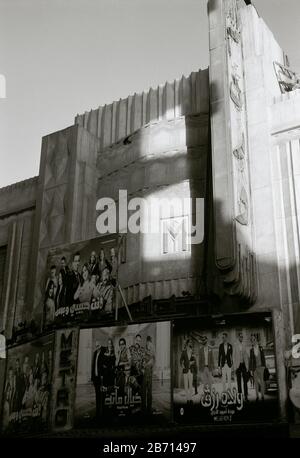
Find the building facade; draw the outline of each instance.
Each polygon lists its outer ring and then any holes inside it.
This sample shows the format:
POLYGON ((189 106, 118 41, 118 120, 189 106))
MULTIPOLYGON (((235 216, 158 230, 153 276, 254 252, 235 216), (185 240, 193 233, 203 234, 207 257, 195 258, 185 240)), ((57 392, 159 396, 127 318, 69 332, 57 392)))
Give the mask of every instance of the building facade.
POLYGON ((297 362, 291 359, 292 337, 300 332, 299 266, 300 248, 299 240, 300 164, 299 158, 300 118, 299 78, 288 66, 288 59, 251 2, 239 0, 208 0, 210 68, 76 116, 73 126, 43 137, 39 176, 4 188, 0 189, 0 323, 7 350, 0 362, 0 396, 2 408, 2 430, 3 434, 53 432, 121 424, 125 422, 150 424, 222 424, 293 421, 290 415, 290 391, 293 387, 288 366, 297 362), (128 231, 128 221, 144 220, 148 228, 156 213, 159 231, 128 231), (98 233, 103 211, 110 230, 105 234, 98 233), (172 213, 164 203, 155 213, 152 203, 173 201, 172 213), (137 215, 140 201, 146 206, 137 215), (184 198, 188 205, 178 205, 184 198))

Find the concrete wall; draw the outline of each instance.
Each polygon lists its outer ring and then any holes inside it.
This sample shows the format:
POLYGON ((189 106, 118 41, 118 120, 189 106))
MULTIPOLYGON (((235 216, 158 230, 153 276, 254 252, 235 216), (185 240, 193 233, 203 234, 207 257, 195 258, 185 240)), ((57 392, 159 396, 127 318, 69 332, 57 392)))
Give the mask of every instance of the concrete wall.
MULTIPOLYGON (((98 179, 97 198, 108 197, 118 201, 119 189, 127 190, 129 199, 136 197, 142 197, 148 200, 152 197, 166 198, 171 197, 207 197, 208 175, 209 127, 209 100, 208 70, 193 72, 191 75, 140 94, 135 95, 76 117, 75 123, 80 125, 100 139, 100 150, 97 160, 98 179)), ((160 235, 127 234, 126 263, 119 268, 119 279, 124 290, 128 303, 136 302, 149 295, 157 299, 181 296, 183 291, 187 291, 198 296, 203 288, 203 274, 205 254, 205 245, 193 246, 191 251, 170 255, 162 253, 160 235)), ((182 216, 180 212, 174 216, 182 216)))
POLYGON ((285 63, 285 55, 271 32, 252 6, 241 9, 243 25, 243 50, 245 70, 245 80, 249 145, 249 154, 253 215, 254 243, 257 261, 258 295, 254 309, 273 309, 273 314, 275 345, 279 390, 280 412, 281 418, 285 419, 287 413, 286 409, 288 396, 287 392, 284 351, 291 347, 292 324, 290 312, 290 302, 287 298, 289 287, 288 276, 284 278, 282 266, 282 251, 286 250, 286 243, 280 233, 280 224, 290 233, 290 224, 287 218, 281 219, 283 201, 284 197, 283 187, 278 195, 278 185, 280 181, 278 170, 274 165, 278 163, 278 152, 274 153, 272 134, 272 126, 275 113, 273 101, 280 96, 280 89, 274 67, 274 62, 285 63))
POLYGON ((300 238, 299 225, 300 191, 300 165, 299 161, 300 147, 300 103, 299 90, 276 97, 270 107, 272 142, 272 173, 274 201, 277 202, 275 214, 276 238, 277 242, 281 301, 288 317, 286 329, 287 337, 300 332, 300 299, 299 295, 300 283, 299 261, 300 253, 299 236, 300 238))
MULTIPOLYGON (((8 337, 18 322, 33 319, 41 326, 43 310, 42 292, 48 252, 50 248, 96 237, 97 199, 107 196, 117 201, 119 189, 127 190, 129 198, 201 197, 210 200, 210 179, 212 162, 214 213, 208 204, 205 209, 205 218, 214 222, 214 245, 210 244, 210 233, 206 233, 205 243, 170 253, 163 253, 161 235, 127 234, 126 262, 120 266, 119 279, 129 304, 136 302, 151 294, 156 300, 181 295, 184 291, 201 298, 207 291, 207 281, 211 284, 211 292, 218 294, 223 306, 238 299, 240 306, 251 307, 251 311, 271 310, 273 314, 281 412, 281 418, 285 418, 286 389, 284 365, 284 349, 289 346, 291 334, 300 331, 300 244, 299 221, 300 195, 300 130, 299 92, 281 96, 273 65, 274 60, 284 64, 284 53, 253 6, 230 0, 209 0, 211 66, 209 74, 206 69, 144 93, 135 95, 76 117, 75 125, 43 138, 39 177, 0 190, 0 246, 8 245, 4 299, 0 307, 0 321, 8 337), (247 215, 240 219, 240 183, 245 188, 247 196, 247 215), (210 154, 210 115, 212 132, 212 159, 210 154), (228 25, 236 38, 228 36, 228 25), (245 143, 239 143, 238 132, 245 143)), ((175 217, 191 216, 178 212, 175 217)))
POLYGON ((275 234, 274 215, 275 210, 273 201, 271 171, 271 148, 269 106, 275 96, 280 94, 280 90, 273 65, 274 60, 283 63, 284 55, 272 34, 252 6, 241 8, 244 64, 245 72, 245 84, 247 111, 247 120, 249 144, 249 156, 251 183, 254 243, 257 262, 258 292, 256 307, 261 308, 272 307, 281 308, 278 278, 277 250, 275 234))

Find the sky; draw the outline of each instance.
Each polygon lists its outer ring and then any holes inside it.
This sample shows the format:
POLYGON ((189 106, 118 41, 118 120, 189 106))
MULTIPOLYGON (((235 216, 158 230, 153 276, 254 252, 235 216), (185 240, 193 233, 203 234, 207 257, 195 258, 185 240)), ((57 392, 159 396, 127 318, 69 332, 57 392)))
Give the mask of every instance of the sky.
MULTIPOLYGON (((5 75, 7 99, 0 99, 0 187, 34 176, 38 174, 41 142, 43 136, 72 125, 77 114, 172 80, 208 66, 208 47, 207 0, 0 0, 0 75, 5 75)), ((300 54, 299 50, 300 36, 300 0, 254 0, 253 2, 283 48, 289 56, 292 68, 300 72, 300 54)))

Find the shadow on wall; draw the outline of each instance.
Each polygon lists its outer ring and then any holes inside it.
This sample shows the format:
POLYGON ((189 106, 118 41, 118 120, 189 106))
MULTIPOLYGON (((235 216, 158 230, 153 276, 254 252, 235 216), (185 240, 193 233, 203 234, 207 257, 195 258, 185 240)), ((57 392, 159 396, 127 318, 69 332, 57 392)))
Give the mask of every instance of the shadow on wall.
MULTIPOLYGON (((300 332, 299 293, 297 283, 297 265, 290 265, 288 269, 278 267, 276 253, 269 256, 256 252, 257 296, 256 304, 249 304, 243 297, 228 295, 223 280, 223 273, 218 270, 215 263, 215 230, 213 209, 222 216, 222 202, 213 202, 211 160, 211 155, 209 145, 209 134, 206 144, 199 145, 194 139, 195 116, 190 119, 186 119, 186 136, 187 152, 178 153, 179 160, 184 159, 185 163, 185 170, 183 175, 167 174, 167 182, 162 183, 164 187, 175 186, 181 183, 184 178, 189 181, 191 197, 205 197, 204 243, 197 245, 192 245, 190 253, 176 259, 168 259, 168 255, 161 254, 159 258, 145 256, 143 251, 145 240, 141 237, 136 245, 137 236, 128 234, 127 261, 120 269, 120 282, 123 288, 140 283, 158 283, 167 271, 165 278, 185 278, 190 277, 195 279, 193 291, 188 290, 187 283, 180 290, 180 283, 176 286, 176 291, 172 291, 172 281, 169 282, 170 294, 163 293, 166 302, 174 301, 174 296, 182 300, 198 301, 199 314, 236 313, 246 311, 257 311, 275 308, 280 309, 280 303, 284 304, 283 311, 285 319, 287 339, 290 341, 291 334, 300 332), (199 156, 203 167, 199 176, 196 167, 199 156), (205 152, 198 156, 199 148, 205 148, 205 152), (196 155, 196 163, 192 158, 196 155), (293 289, 288 285, 293 284, 293 289), (289 324, 294 322, 294 327, 289 324)), ((142 166, 148 168, 157 163, 167 169, 174 164, 174 157, 163 157, 158 160, 151 157, 142 166)), ((42 303, 35 318, 36 324, 40 322, 44 305, 42 303)), ((134 295, 126 297, 134 310, 137 301, 134 295)), ((151 295, 151 288, 143 292, 142 298, 151 295)), ((221 224, 226 233, 226 228, 231 222, 225 221, 221 224)), ((143 195, 152 192, 148 190, 137 190, 143 195)), ((28 315, 26 320, 29 324, 32 318, 28 315)), ((14 327, 18 330, 18 324, 14 327)), ((114 187, 116 182, 113 180, 114 187)))

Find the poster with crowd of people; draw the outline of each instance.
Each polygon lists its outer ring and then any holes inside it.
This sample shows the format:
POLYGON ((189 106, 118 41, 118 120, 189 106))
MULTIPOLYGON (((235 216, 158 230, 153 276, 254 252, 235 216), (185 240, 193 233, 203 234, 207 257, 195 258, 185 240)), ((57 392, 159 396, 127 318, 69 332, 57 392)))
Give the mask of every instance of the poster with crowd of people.
POLYGON ((7 353, 7 361, 6 376, 4 385, 2 417, 2 429, 4 433, 11 434, 11 433, 40 432, 48 428, 50 396, 50 391, 52 378, 53 356, 53 345, 54 337, 51 335, 40 338, 28 343, 9 349, 7 353))
POLYGON ((75 425, 82 427, 119 423, 123 421, 162 422, 170 420, 171 394, 170 353, 170 322, 165 322, 156 323, 138 324, 128 326, 85 329, 80 331, 75 412, 75 425))
POLYGON ((277 381, 271 316, 261 315, 256 314, 252 316, 248 314, 243 316, 233 316, 218 320, 211 318, 198 320, 175 322, 173 333, 173 389, 174 417, 176 421, 185 422, 193 421, 205 424, 222 424, 238 422, 261 421, 267 421, 276 418, 278 413, 277 381))
POLYGON ((65 323, 77 320, 82 321, 91 319, 96 321, 104 317, 113 317, 115 307, 118 266, 124 255, 117 236, 106 236, 88 241, 57 248, 50 251, 47 264, 47 272, 45 276, 43 295, 44 299, 44 329, 51 328, 54 323, 65 323))

